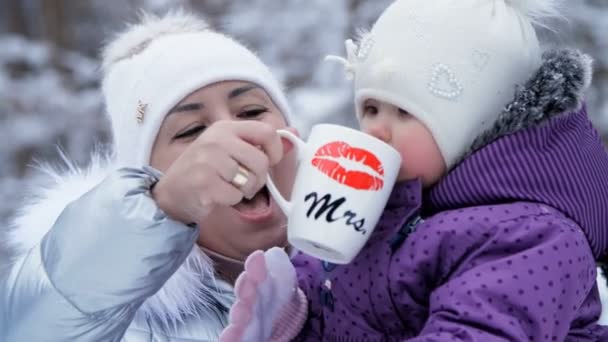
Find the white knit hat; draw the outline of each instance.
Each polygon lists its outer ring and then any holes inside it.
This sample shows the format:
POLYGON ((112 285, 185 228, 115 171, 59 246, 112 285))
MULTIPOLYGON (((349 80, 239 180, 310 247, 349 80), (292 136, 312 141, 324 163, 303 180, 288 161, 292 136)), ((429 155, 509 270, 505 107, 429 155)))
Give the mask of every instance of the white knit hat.
POLYGON ((103 54, 104 64, 103 92, 105 99, 107 112, 111 119, 115 150, 118 166, 133 166, 138 167, 149 164, 152 147, 165 116, 173 107, 190 94, 203 87, 221 81, 247 81, 257 84, 265 90, 289 122, 290 110, 281 86, 268 69, 252 52, 234 40, 210 29, 203 20, 193 15, 182 12, 172 12, 161 18, 144 14, 141 23, 130 27, 106 47, 103 54))
POLYGON ((358 45, 347 40, 347 59, 340 59, 345 65, 348 73, 354 78, 355 98, 358 117, 364 100, 370 98, 388 102, 410 112, 427 126, 437 143, 448 168, 452 167, 470 146, 474 139, 494 122, 503 107, 512 100, 517 85, 522 85, 539 68, 541 61, 541 51, 533 24, 540 20, 557 12, 554 0, 397 0, 384 11, 369 33, 363 34, 358 45))

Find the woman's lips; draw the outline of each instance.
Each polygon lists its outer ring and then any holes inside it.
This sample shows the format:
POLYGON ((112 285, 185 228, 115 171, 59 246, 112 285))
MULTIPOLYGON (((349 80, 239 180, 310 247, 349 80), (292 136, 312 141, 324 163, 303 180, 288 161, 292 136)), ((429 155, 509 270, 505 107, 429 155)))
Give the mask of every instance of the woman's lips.
POLYGON ((372 190, 376 191, 383 188, 383 179, 381 178, 384 174, 383 166, 376 156, 369 151, 360 148, 352 147, 344 142, 337 141, 329 143, 318 149, 311 163, 323 173, 340 183, 358 190, 372 190), (337 161, 332 159, 328 159, 327 157, 338 159, 343 158, 369 167, 378 173, 380 177, 361 171, 348 170, 337 161))
POLYGON ((250 200, 245 200, 233 206, 233 207, 238 213, 240 217, 249 221, 265 221, 272 217, 274 208, 272 199, 269 196, 267 189, 263 188, 250 200))

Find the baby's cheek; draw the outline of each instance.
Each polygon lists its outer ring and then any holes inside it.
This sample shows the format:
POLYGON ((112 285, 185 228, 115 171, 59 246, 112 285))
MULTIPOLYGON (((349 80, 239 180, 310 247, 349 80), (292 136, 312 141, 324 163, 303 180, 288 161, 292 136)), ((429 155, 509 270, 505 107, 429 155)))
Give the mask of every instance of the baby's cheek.
POLYGON ((409 180, 416 178, 415 176, 410 173, 412 172, 407 172, 409 171, 402 166, 404 165, 402 165, 399 171, 398 177, 397 178, 397 182, 409 180))
POLYGON ((393 146, 401 153, 402 161, 398 177, 398 181, 409 180, 419 178, 427 183, 432 182, 441 174, 442 168, 440 163, 435 160, 441 158, 438 151, 434 148, 427 148, 421 144, 413 143, 404 143, 393 146))
POLYGON ((398 181, 409 180, 413 179, 417 177, 417 171, 416 162, 418 151, 416 151, 412 144, 401 142, 402 143, 393 144, 393 146, 400 154, 402 159, 400 168, 398 176, 398 181))

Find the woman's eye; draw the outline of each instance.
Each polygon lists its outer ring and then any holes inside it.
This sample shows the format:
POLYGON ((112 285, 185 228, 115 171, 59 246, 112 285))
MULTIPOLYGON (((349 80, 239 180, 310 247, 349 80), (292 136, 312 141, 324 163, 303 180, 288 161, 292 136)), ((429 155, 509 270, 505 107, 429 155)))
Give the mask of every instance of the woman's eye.
POLYGON ((258 109, 245 110, 238 114, 238 117, 241 118, 253 118, 257 117, 262 114, 267 112, 269 110, 266 108, 256 108, 258 109))
POLYGON ((203 132, 204 131, 206 127, 201 125, 202 126, 196 126, 179 133, 173 137, 173 140, 181 139, 196 136, 203 132))

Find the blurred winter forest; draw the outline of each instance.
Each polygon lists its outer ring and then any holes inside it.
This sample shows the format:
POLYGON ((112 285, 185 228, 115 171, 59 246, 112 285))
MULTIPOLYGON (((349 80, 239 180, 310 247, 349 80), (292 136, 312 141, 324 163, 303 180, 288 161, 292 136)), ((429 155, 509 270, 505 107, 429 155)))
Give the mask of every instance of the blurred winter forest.
MULTIPOLYGON (((326 54, 343 54, 343 40, 353 36, 360 27, 367 27, 392 0, 125 0, 0 0, 0 157, 0 226, 22 200, 24 185, 36 181, 37 173, 34 161, 59 162, 58 145, 79 164, 85 164, 94 146, 109 143, 108 123, 103 115, 103 106, 99 90, 99 51, 102 43, 135 18, 140 9, 162 13, 173 7, 181 7, 201 13, 213 26, 235 36, 256 50, 286 84, 297 116, 295 124, 305 136, 311 124, 322 121, 354 125, 352 102, 349 86, 338 66, 322 62, 326 54)), ((604 136, 608 136, 608 6, 608 0, 566 0, 566 19, 555 23, 557 33, 543 34, 552 44, 567 45, 580 48, 596 59, 593 87, 588 97, 590 112, 595 123, 604 136)))

